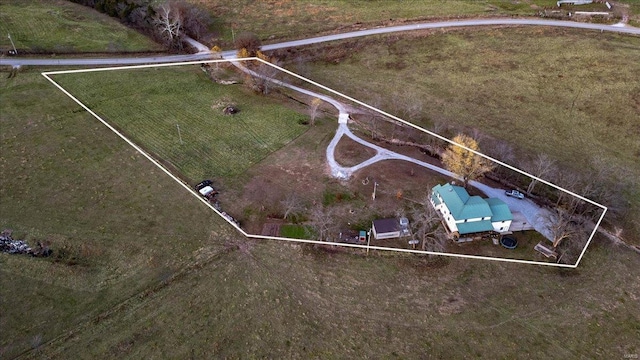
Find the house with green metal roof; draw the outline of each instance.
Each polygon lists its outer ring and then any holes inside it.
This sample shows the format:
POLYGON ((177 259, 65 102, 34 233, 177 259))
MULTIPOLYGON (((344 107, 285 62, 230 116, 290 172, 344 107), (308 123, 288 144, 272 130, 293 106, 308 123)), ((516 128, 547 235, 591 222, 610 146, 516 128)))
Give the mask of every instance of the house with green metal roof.
POLYGON ((449 232, 455 235, 462 235, 486 232, 492 232, 505 233, 509 231, 513 216, 507 205, 502 200, 495 198, 489 198, 485 199, 478 196, 470 196, 464 188, 447 183, 443 185, 437 185, 432 188, 430 200, 435 209, 439 212, 449 232))

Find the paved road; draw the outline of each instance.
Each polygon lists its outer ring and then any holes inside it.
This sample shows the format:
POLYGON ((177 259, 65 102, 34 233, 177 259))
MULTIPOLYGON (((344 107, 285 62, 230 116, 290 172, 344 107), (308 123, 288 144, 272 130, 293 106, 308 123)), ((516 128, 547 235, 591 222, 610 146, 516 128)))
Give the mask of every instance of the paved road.
MULTIPOLYGON (((501 25, 524 26, 546 26, 605 31, 629 34, 640 35, 640 28, 631 27, 622 24, 614 25, 607 25, 566 21, 543 20, 537 19, 526 19, 498 18, 494 19, 474 19, 424 23, 371 29, 285 42, 261 46, 265 51, 316 44, 326 42, 387 33, 443 28, 478 26, 496 26, 501 25)), ((211 55, 203 48, 197 45, 198 54, 128 58, 56 59, 52 58, 46 59, 23 58, 13 57, 0 59, 0 65, 18 66, 27 65, 43 66, 58 65, 66 66, 73 65, 127 65, 151 63, 167 63, 172 62, 195 61, 209 59, 211 55)), ((220 54, 224 57, 234 56, 235 51, 225 51, 220 54)))

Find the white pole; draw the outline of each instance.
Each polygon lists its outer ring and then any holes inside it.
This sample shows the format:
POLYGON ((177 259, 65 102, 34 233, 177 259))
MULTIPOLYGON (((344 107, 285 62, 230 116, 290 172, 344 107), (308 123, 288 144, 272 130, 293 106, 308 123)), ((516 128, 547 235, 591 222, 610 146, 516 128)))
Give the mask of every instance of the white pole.
POLYGON ((369 230, 367 236, 367 256, 369 252, 370 240, 371 234, 371 230, 369 230))
POLYGON ((179 124, 176 124, 179 137, 180 141, 180 144, 183 144, 183 139, 182 141, 181 134, 179 124))
POLYGON ((376 194, 377 184, 378 186, 377 182, 374 182, 374 189, 372 195, 372 200, 375 200, 376 198, 376 194))
POLYGON ((11 37, 9 33, 8 34, 8 38, 10 41, 14 50, 14 55, 17 55, 18 54, 14 42, 13 42, 11 37))

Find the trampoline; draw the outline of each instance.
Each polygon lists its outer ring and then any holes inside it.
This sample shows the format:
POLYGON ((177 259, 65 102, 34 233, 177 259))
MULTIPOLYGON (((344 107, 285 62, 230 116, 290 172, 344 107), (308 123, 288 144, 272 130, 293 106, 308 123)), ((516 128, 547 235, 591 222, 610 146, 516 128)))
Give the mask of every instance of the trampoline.
POLYGON ((515 249, 517 246, 517 241, 515 238, 509 237, 502 237, 500 241, 501 245, 506 248, 509 249, 515 249))

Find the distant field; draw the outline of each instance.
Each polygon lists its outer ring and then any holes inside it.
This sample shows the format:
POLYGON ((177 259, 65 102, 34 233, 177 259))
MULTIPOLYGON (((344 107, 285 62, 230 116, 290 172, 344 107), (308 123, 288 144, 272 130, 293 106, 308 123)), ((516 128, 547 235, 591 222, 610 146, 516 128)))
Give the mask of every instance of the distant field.
MULTIPOLYGON (((228 41, 233 38, 232 28, 236 34, 246 31, 255 33, 266 42, 284 39, 303 38, 325 32, 335 32, 341 30, 351 30, 364 27, 369 28, 383 24, 392 25, 412 21, 448 18, 487 16, 534 16, 542 9, 556 6, 556 0, 523 0, 519 1, 499 0, 456 0, 436 1, 414 0, 395 1, 381 0, 327 0, 317 1, 297 0, 263 1, 239 0, 231 2, 223 0, 188 0, 209 10, 216 19, 214 29, 222 39, 228 41)), ((630 13, 639 14, 640 0, 617 1, 617 3, 631 4, 630 13)), ((632 15, 632 19, 640 20, 639 15, 632 15)))
MULTIPOLYGON (((523 166, 522 160, 533 154, 545 153, 556 159, 558 163, 587 175, 604 167, 610 175, 626 185, 627 197, 633 206, 628 218, 626 236, 638 242, 637 231, 640 227, 636 213, 640 207, 640 141, 640 87, 637 81, 640 71, 640 38, 592 32, 568 31, 533 28, 513 28, 488 30, 456 31, 426 36, 394 36, 369 39, 366 43, 338 45, 326 54, 334 52, 331 62, 319 61, 305 68, 311 78, 361 100, 378 105, 383 109, 425 127, 438 123, 471 131, 476 129, 487 135, 507 141, 515 148, 515 166, 523 166), (421 111, 415 115, 407 115, 406 108, 417 104, 421 111)), ((489 148, 494 144, 487 138, 484 145, 489 148)))
MULTIPOLYGON (((457 15, 471 15, 512 13, 518 10, 527 13, 534 13, 526 0, 518 5, 507 4, 502 1, 449 0, 445 1, 426 1, 420 0, 398 1, 376 0, 372 1, 326 0, 313 2, 301 0, 267 1, 257 1, 243 0, 232 2, 221 0, 206 1, 202 0, 188 0, 209 9, 219 19, 218 30, 224 39, 230 40, 232 36, 231 28, 237 33, 245 31, 253 32, 265 40, 289 38, 300 38, 328 31, 355 26, 365 26, 377 23, 391 23, 414 19, 424 19, 457 15)), ((555 1, 537 0, 532 2, 551 5, 555 1)))
POLYGON ((307 118, 264 97, 252 94, 241 85, 219 85, 214 83, 196 66, 175 66, 177 67, 55 75, 54 79, 106 120, 121 129, 136 142, 176 168, 189 179, 196 181, 209 177, 226 178, 237 176, 305 131, 307 127, 298 123, 307 118), (235 104, 241 111, 234 115, 223 115, 223 107, 235 104))
POLYGON ((18 51, 66 53, 81 52, 123 52, 146 51, 161 51, 162 47, 148 38, 120 23, 116 20, 87 7, 61 0, 43 0, 39 1, 19 0, 2 0, 0 4, 0 49, 7 51, 12 48, 7 35, 9 33, 18 51))

